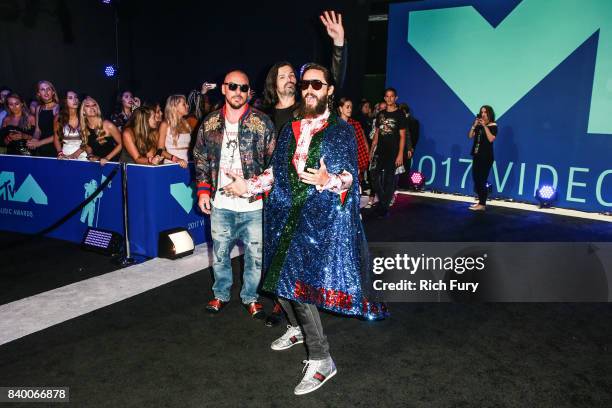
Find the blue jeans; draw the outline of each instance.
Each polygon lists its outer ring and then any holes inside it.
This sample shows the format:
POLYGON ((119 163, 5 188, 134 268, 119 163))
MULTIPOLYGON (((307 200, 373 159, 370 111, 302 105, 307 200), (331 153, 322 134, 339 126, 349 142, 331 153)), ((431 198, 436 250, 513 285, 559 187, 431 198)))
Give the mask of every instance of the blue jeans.
POLYGON ((242 212, 213 208, 211 215, 211 232, 213 243, 214 258, 213 263, 214 283, 212 289, 215 297, 225 302, 230 301, 233 279, 230 252, 238 239, 244 244, 244 263, 243 284, 240 296, 243 303, 247 304, 258 300, 257 290, 261 279, 262 271, 262 241, 263 237, 262 210, 242 212))

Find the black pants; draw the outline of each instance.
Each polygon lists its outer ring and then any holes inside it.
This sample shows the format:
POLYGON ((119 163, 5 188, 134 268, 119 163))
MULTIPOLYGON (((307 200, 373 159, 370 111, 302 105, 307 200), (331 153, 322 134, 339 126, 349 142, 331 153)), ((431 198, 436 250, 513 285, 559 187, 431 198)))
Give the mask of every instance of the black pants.
POLYGON ((317 307, 311 304, 301 303, 281 298, 277 298, 285 312, 290 325, 295 326, 300 326, 304 337, 304 341, 308 351, 308 358, 312 360, 322 360, 329 357, 329 345, 323 331, 322 325, 317 307))
POLYGON ((376 193, 379 199, 379 211, 384 214, 388 211, 397 186, 397 177, 395 174, 395 166, 377 169, 373 172, 373 179, 376 193))
POLYGON ((473 160, 472 175, 473 175, 474 187, 475 192, 478 196, 480 205, 486 205, 486 203, 488 192, 486 185, 489 174, 494 161, 493 157, 486 157, 474 156, 473 160))

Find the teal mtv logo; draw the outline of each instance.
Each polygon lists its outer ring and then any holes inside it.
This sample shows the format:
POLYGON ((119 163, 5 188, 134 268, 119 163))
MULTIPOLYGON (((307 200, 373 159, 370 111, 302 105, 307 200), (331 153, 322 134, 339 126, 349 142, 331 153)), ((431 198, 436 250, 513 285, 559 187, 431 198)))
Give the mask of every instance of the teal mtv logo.
POLYGON ((181 182, 182 183, 175 183, 170 185, 170 193, 172 196, 186 213, 189 214, 193 208, 196 196, 195 191, 193 184, 187 185, 181 182))
POLYGON ((477 112, 480 106, 485 103, 494 106, 499 118, 505 113, 591 36, 598 32, 598 40, 588 126, 588 133, 612 134, 612 123, 609 119, 612 108, 612 0, 554 0, 523 0, 497 27, 493 27, 472 7, 460 7, 432 10, 414 11, 409 14, 408 41, 472 112, 477 112))
POLYGON ((0 199, 8 201, 28 203, 31 199, 34 203, 42 205, 48 205, 48 199, 46 194, 30 173, 18 189, 16 188, 14 172, 2 171, 4 172, 0 172, 0 199))

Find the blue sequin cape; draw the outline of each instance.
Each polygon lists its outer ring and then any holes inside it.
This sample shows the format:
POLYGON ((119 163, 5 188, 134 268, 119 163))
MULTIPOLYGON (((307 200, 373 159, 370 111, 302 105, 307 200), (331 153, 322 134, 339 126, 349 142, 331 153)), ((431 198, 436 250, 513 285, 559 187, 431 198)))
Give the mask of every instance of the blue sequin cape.
POLYGON ((304 303, 311 303, 328 310, 346 315, 375 316, 387 312, 378 304, 372 304, 367 299, 369 283, 368 251, 364 230, 360 219, 356 140, 352 126, 332 114, 325 128, 313 136, 310 146, 306 168, 319 168, 319 157, 323 156, 328 172, 338 174, 345 170, 353 175, 353 183, 345 195, 327 191, 318 192, 315 187, 299 181, 292 159, 297 143, 295 134, 300 132, 300 121, 287 124, 281 132, 272 161, 274 184, 265 203, 264 218, 264 276, 263 290, 284 298, 304 303))

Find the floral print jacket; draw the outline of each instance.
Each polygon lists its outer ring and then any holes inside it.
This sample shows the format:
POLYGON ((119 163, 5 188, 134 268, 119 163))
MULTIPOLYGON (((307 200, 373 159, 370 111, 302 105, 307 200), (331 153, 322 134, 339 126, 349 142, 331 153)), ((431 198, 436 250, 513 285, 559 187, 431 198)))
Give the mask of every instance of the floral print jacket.
MULTIPOLYGON (((239 122, 239 149, 243 172, 245 180, 261 174, 269 165, 276 143, 275 127, 268 116, 248 105, 239 122)), ((199 129, 193 153, 195 164, 197 195, 208 194, 213 198, 217 189, 218 174, 225 123, 225 107, 208 115, 203 121, 199 129)), ((251 197, 250 202, 259 199, 263 196, 261 195, 251 197)))

